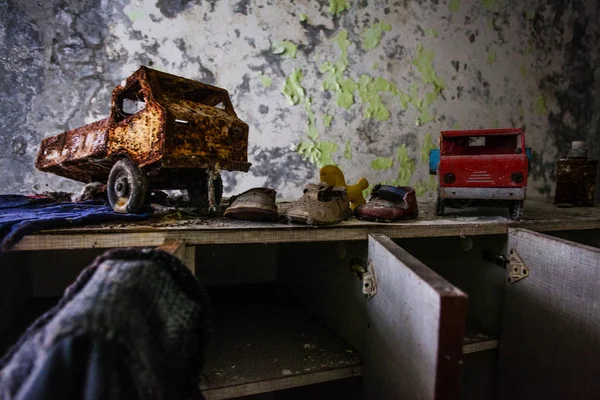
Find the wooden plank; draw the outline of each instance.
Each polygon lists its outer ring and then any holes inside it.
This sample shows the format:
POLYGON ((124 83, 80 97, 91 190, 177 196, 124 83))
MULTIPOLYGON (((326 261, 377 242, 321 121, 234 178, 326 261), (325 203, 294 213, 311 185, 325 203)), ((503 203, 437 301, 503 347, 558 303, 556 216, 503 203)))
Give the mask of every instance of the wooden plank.
POLYGON ((215 320, 210 342, 206 349, 206 361, 201 378, 201 389, 208 398, 219 399, 279 390, 287 388, 318 383, 361 375, 361 362, 359 354, 334 333, 323 325, 305 308, 280 292, 274 285, 253 285, 212 289, 210 293, 214 307, 215 320))
POLYGON ((185 255, 185 240, 180 240, 168 239, 170 240, 165 240, 162 244, 157 247, 157 250, 161 250, 166 252, 182 260, 185 255))
POLYGON ((538 231, 551 231, 600 229, 600 208, 561 209, 540 201, 528 200, 523 221, 514 221, 502 216, 503 211, 470 209, 458 210, 452 215, 444 217, 435 217, 431 203, 420 203, 421 211, 418 219, 389 224, 350 220, 332 226, 314 227, 281 223, 266 223, 229 220, 221 217, 175 220, 160 220, 127 224, 120 223, 48 231, 25 237, 14 250, 39 250, 89 248, 137 247, 157 247, 167 239, 183 239, 189 245, 220 244, 304 242, 366 240, 369 233, 380 233, 392 238, 413 238, 507 234, 509 227, 521 227, 538 231))
POLYGON ((508 250, 516 250, 529 270, 529 276, 511 285, 507 284, 500 349, 500 376, 499 387, 502 399, 588 399, 597 398, 600 391, 600 318, 600 297, 597 292, 600 279, 600 250, 586 246, 521 229, 516 229, 509 232, 508 250))
POLYGON ((281 377, 262 381, 230 386, 221 388, 207 389, 202 391, 203 395, 209 400, 215 400, 228 399, 287 389, 302 386, 310 385, 358 376, 361 374, 361 366, 353 366, 351 367, 341 368, 325 371, 296 375, 289 377, 281 377))
POLYGON ((363 375, 365 397, 371 399, 458 399, 460 395, 460 383, 462 363, 462 342, 465 335, 465 322, 467 306, 467 296, 383 235, 369 235, 369 258, 372 262, 376 279, 377 293, 367 304, 368 328, 366 334, 363 375))
POLYGON ((463 341, 463 354, 470 354, 483 351, 493 350, 498 348, 498 344, 499 342, 497 338, 480 332, 472 331, 468 331, 466 336, 463 341))
POLYGON ((191 272, 195 274, 196 270, 195 257, 195 246, 186 246, 185 240, 179 239, 166 239, 162 244, 157 247, 158 250, 161 250, 171 254, 178 258, 183 262, 185 266, 189 268, 191 272))
POLYGON ((189 246, 185 246, 184 254, 183 255, 182 259, 184 263, 190 270, 195 276, 196 274, 196 246, 191 245, 189 246))

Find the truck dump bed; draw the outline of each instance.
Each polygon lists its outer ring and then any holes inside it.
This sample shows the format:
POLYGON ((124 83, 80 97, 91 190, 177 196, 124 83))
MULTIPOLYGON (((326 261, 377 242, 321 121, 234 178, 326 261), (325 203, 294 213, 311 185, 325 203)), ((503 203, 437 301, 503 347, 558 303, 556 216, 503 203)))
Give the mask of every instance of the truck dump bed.
POLYGON ((47 138, 42 141, 36 162, 36 168, 42 171, 54 173, 54 174, 86 183, 97 181, 106 181, 108 177, 112 163, 105 159, 110 119, 106 118, 87 125, 47 138))

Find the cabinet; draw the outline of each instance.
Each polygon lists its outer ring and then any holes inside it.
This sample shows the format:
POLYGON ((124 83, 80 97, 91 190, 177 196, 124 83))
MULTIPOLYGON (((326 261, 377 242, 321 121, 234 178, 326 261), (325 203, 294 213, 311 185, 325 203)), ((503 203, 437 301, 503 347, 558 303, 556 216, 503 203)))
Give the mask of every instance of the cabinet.
POLYGON ((51 251, 132 246, 158 246, 173 239, 186 242, 177 253, 202 277, 207 248, 218 252, 222 245, 239 270, 273 264, 262 273, 228 285, 228 279, 243 275, 223 269, 219 286, 212 289, 216 313, 214 339, 207 350, 207 361, 201 384, 207 397, 215 399, 257 394, 336 380, 359 381, 364 398, 381 399, 534 398, 562 398, 585 399, 600 391, 596 377, 600 347, 600 301, 597 295, 600 284, 600 251, 595 248, 600 227, 600 211, 595 209, 557 209, 543 202, 528 201, 523 221, 516 222, 492 215, 480 217, 475 209, 442 218, 433 217, 433 204, 421 204, 421 218, 391 225, 349 221, 330 227, 310 227, 221 220, 171 221, 121 226, 115 225, 52 231, 26 237, 15 249, 30 255, 39 250, 51 251), (489 261, 483 252, 508 255, 514 252, 527 270, 527 277, 508 284, 509 271, 489 261), (262 257, 261 251, 235 251, 251 244, 263 250, 268 246, 268 257, 262 257), (368 298, 363 292, 365 281, 376 287, 376 293, 368 298), (586 246, 548 233, 593 245, 586 246), (259 261, 251 262, 252 253, 259 253, 259 261), (372 279, 364 279, 365 269, 372 279))

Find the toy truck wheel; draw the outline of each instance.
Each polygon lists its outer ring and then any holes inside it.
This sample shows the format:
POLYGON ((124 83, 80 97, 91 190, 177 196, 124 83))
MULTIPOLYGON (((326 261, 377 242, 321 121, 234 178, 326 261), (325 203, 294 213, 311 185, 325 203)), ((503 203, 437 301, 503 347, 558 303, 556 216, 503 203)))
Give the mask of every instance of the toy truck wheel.
POLYGON ((514 201, 509 205, 509 210, 510 218, 514 220, 519 220, 521 217, 523 213, 524 206, 524 202, 522 201, 514 201))
POLYGON ((115 212, 120 213, 138 213, 144 205, 147 192, 147 185, 146 178, 138 167, 130 159, 121 159, 113 166, 109 175, 108 184, 108 197, 110 204, 115 212))
POLYGON ((439 216, 443 216, 445 212, 445 199, 441 197, 442 196, 438 193, 437 195, 435 209, 436 207, 436 215, 439 216))

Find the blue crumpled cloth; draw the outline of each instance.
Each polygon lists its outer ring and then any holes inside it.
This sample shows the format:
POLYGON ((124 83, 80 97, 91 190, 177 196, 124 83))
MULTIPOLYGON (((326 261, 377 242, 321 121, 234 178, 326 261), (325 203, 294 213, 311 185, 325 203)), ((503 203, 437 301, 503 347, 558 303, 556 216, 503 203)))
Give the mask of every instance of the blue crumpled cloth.
POLYGON ((20 195, 0 195, 0 254, 9 250, 25 236, 46 229, 52 229, 87 225, 117 221, 138 221, 150 218, 152 210, 139 214, 120 214, 113 211, 108 203, 100 201, 87 201, 79 203, 57 202, 48 198, 39 198, 20 195))

